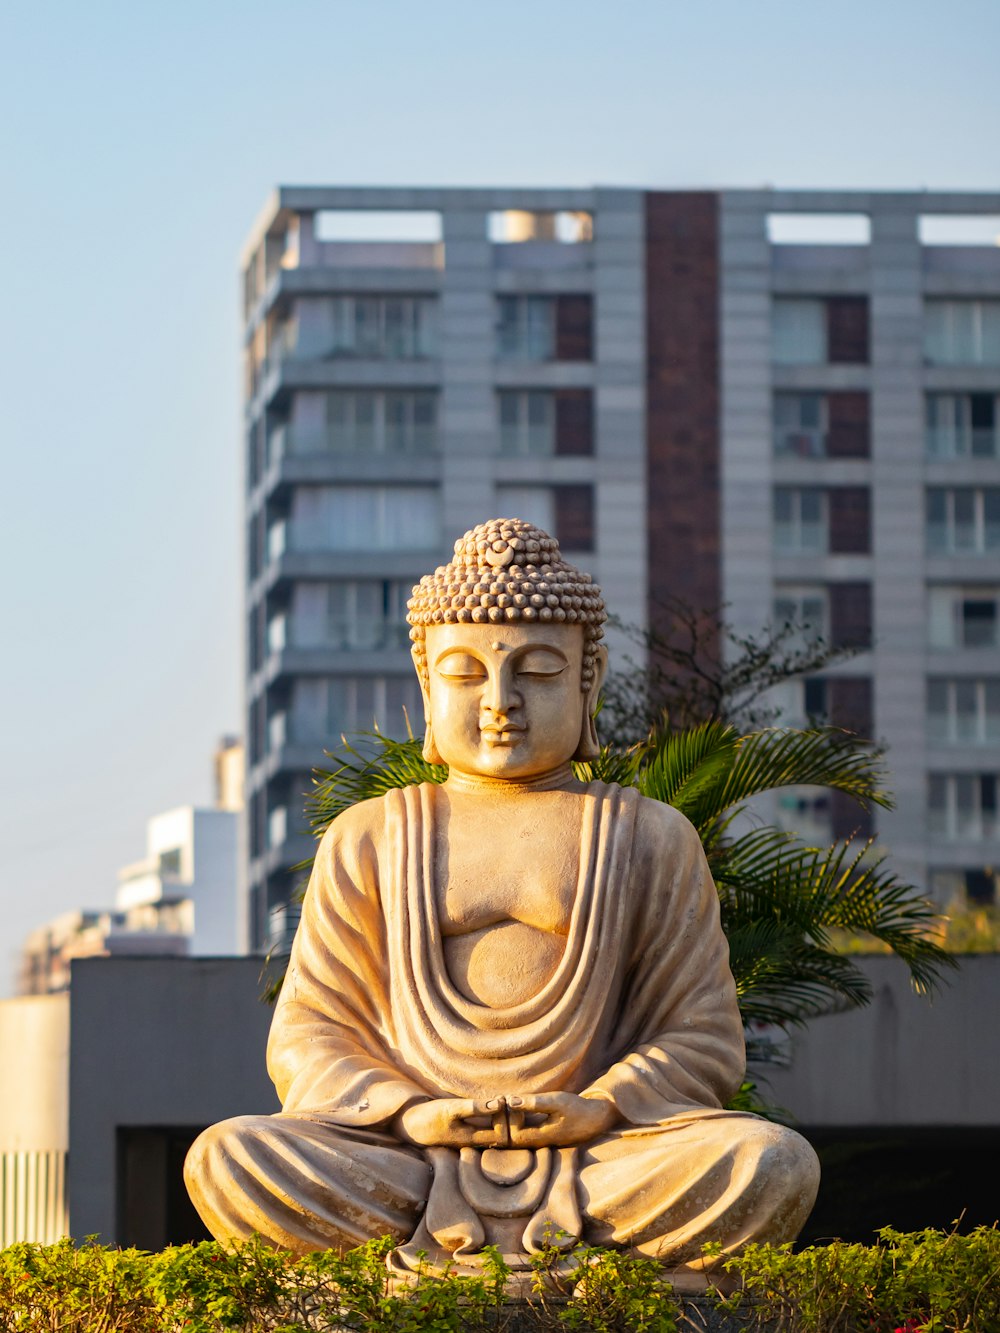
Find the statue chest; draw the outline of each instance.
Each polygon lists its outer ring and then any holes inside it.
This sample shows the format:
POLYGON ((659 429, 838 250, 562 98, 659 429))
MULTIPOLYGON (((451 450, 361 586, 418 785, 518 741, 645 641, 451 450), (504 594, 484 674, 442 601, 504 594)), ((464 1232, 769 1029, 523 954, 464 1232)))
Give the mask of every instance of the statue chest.
POLYGON ((579 839, 576 829, 567 830, 564 823, 539 819, 520 827, 516 819, 505 830, 481 830, 479 838, 452 840, 446 860, 440 861, 435 896, 446 965, 453 984, 468 998, 490 1007, 505 1007, 535 996, 552 976, 562 958, 578 886, 579 870, 579 839))

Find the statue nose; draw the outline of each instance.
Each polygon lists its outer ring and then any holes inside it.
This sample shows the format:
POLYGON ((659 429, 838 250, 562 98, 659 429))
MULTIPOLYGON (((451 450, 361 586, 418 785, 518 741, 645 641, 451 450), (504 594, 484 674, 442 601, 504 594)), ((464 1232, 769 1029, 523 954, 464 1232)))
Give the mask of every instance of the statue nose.
POLYGON ((484 710, 496 715, 505 715, 518 707, 521 702, 520 696, 514 687, 514 682, 507 672, 500 671, 490 675, 483 693, 481 705, 484 710))

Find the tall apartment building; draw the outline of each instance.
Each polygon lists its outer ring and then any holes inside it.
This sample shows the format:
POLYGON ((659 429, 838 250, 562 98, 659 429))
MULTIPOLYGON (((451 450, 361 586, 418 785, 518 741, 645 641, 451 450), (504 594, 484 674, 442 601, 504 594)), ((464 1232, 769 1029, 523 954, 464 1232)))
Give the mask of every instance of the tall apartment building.
MULTIPOLYGON (((421 724, 402 615, 409 588, 470 524, 498 514, 524 516, 555 532, 568 556, 593 572, 623 622, 650 623, 668 593, 700 608, 728 604, 730 620, 743 632, 789 617, 862 652, 802 685, 787 714, 819 714, 887 741, 898 808, 877 821, 898 870, 945 901, 962 892, 980 900, 997 896, 1000 699, 1000 249, 988 230, 1000 231, 1000 194, 301 187, 279 189, 258 221, 245 251, 248 658, 248 852, 251 944, 259 949, 280 933, 297 863, 310 849, 300 812, 311 769, 344 730, 402 730, 404 707, 421 724), (966 228, 980 243, 950 244, 966 228)), ((799 792, 784 817, 839 835, 857 814, 799 792)))

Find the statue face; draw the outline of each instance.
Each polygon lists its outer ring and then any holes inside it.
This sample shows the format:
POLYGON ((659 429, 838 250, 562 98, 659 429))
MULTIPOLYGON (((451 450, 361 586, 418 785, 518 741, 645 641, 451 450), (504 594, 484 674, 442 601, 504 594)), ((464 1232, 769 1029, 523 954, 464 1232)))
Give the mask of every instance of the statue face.
POLYGON ((584 629, 576 624, 521 623, 505 625, 484 624, 427 626, 425 642, 429 680, 425 705, 439 755, 449 768, 460 773, 514 781, 540 776, 571 759, 579 744, 587 699, 580 687, 584 629))

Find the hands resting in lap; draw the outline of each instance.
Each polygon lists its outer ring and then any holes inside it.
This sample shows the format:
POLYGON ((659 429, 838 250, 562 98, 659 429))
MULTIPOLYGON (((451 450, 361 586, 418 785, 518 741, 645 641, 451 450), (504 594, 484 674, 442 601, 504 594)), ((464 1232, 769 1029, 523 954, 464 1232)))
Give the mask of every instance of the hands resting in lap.
POLYGON ((565 1147, 588 1141, 608 1131, 619 1118, 614 1104, 599 1098, 586 1098, 566 1091, 519 1096, 499 1096, 483 1101, 454 1098, 431 1099, 412 1104, 399 1113, 393 1122, 392 1129, 404 1141, 419 1146, 518 1148, 565 1147))

